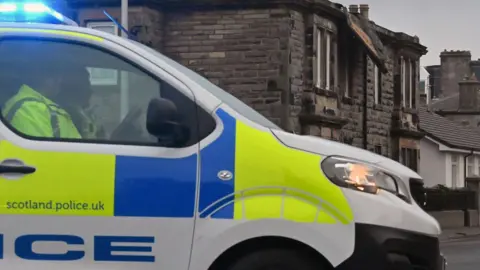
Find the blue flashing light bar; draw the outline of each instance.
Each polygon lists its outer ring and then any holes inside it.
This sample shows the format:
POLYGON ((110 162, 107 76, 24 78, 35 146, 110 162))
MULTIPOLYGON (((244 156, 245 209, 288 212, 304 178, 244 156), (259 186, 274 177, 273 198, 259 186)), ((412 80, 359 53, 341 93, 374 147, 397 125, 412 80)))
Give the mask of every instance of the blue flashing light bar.
POLYGON ((40 2, 0 2, 0 22, 18 22, 39 23, 62 24, 69 25, 78 26, 78 24, 72 20, 66 17, 44 4, 40 2))

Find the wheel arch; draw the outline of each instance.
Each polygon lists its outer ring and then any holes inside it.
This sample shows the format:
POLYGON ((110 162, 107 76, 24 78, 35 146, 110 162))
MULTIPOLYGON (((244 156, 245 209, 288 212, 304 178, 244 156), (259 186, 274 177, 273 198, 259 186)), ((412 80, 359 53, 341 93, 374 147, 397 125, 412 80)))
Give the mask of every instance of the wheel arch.
POLYGON ((263 236, 249 239, 239 243, 231 247, 221 254, 217 258, 209 268, 208 270, 223 270, 246 255, 260 250, 269 249, 288 249, 300 251, 313 261, 326 267, 326 269, 333 269, 333 267, 327 259, 319 252, 310 246, 297 240, 281 236, 263 236))
POLYGON ((277 244, 286 247, 301 247, 306 250, 309 248, 322 256, 331 265, 335 267, 347 259, 353 254, 355 242, 355 231, 353 223, 347 224, 338 223, 334 224, 302 223, 279 219, 235 220, 207 219, 197 219, 194 240, 190 265, 190 270, 207 270, 213 265, 219 263, 221 256, 228 256, 234 251, 245 251, 248 246, 251 250, 254 243, 262 247, 268 247, 273 244, 277 244))

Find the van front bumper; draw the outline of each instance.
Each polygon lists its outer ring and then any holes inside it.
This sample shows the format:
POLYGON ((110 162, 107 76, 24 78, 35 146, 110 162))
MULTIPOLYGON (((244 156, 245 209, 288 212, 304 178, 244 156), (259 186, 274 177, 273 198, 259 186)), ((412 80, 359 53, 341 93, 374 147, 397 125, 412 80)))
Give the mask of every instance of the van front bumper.
POLYGON ((335 268, 339 270, 408 270, 414 269, 429 270, 442 270, 446 269, 446 261, 440 251, 439 241, 438 237, 430 236, 417 233, 388 227, 365 224, 355 224, 355 247, 354 252, 351 257, 335 268))

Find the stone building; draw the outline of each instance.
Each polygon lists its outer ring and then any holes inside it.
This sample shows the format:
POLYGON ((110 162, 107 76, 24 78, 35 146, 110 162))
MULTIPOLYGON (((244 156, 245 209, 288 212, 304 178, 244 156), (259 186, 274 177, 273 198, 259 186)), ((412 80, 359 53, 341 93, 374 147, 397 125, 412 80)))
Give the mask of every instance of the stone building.
MULTIPOLYGON (((129 13, 129 30, 137 36, 139 41, 159 51, 194 70, 242 100, 287 130, 340 141, 394 158, 416 166, 418 157, 418 140, 423 136, 417 129, 418 119, 416 109, 418 104, 419 58, 427 52, 425 47, 420 44, 418 38, 386 29, 369 20, 369 6, 365 5, 347 7, 324 0, 259 0, 255 1, 235 0, 226 1, 212 0, 193 1, 183 0, 146 1, 141 5, 130 4, 129 13)), ((82 26, 118 33, 117 27, 107 19, 103 13, 104 9, 116 19, 120 19, 120 9, 117 2, 108 0, 67 0, 75 18, 82 26)))
POLYGON ((428 105, 432 111, 451 120, 466 126, 477 128, 480 126, 480 108, 479 95, 480 83, 478 79, 480 75, 480 60, 473 60, 470 51, 449 51, 445 50, 440 54, 441 64, 425 67, 429 73, 430 88, 429 90, 431 94, 426 97, 428 105))

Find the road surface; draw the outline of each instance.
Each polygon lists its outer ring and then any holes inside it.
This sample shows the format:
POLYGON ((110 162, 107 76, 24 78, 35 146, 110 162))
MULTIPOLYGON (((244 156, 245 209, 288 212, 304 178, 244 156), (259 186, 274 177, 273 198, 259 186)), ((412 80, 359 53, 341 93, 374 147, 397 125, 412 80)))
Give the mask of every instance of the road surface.
POLYGON ((470 237, 462 239, 442 243, 442 251, 446 257, 448 264, 447 269, 456 270, 475 270, 480 269, 480 237, 470 237))

